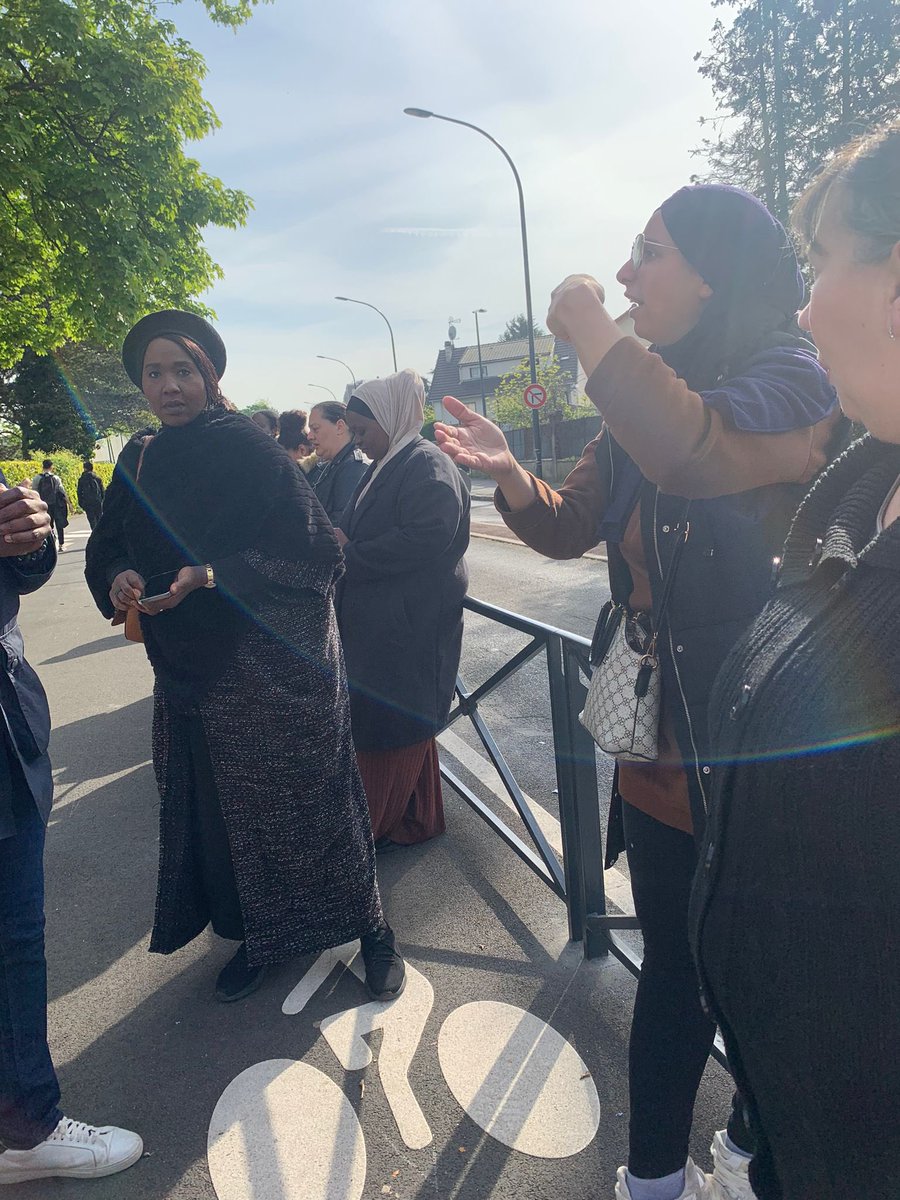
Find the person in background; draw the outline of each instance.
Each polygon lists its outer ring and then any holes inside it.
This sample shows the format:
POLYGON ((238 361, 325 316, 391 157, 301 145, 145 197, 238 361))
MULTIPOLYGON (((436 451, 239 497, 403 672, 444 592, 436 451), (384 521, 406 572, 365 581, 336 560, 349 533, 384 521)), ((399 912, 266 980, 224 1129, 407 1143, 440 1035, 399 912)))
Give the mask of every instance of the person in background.
POLYGON ((463 606, 468 577, 464 556, 469 540, 469 499, 459 473, 434 445, 418 435, 423 421, 424 387, 418 373, 408 370, 360 385, 347 405, 346 422, 359 447, 372 461, 340 519, 339 536, 347 569, 338 594, 338 615, 350 686, 353 735, 378 850, 420 843, 445 831, 436 735, 447 721, 454 692, 462 642, 463 606))
POLYGON ((553 292, 547 328, 574 345, 587 378, 586 392, 604 418, 604 428, 558 490, 531 476, 515 461, 500 430, 452 398, 443 401, 460 426, 435 425, 439 445, 457 461, 486 473, 497 481, 496 503, 507 525, 539 552, 555 558, 576 558, 602 541, 607 547, 611 596, 637 620, 651 621, 669 579, 674 550, 686 534, 656 650, 662 687, 657 761, 616 763, 606 865, 626 848, 632 891, 645 946, 629 1046, 630 1138, 628 1164, 618 1169, 616 1200, 750 1200, 748 1168, 754 1144, 739 1099, 726 1129, 714 1134, 712 1177, 697 1168, 688 1153, 696 1095, 715 1035, 715 1022, 701 1006, 688 932, 689 898, 709 800, 711 763, 707 707, 715 673, 737 638, 762 607, 769 593, 772 565, 806 485, 828 461, 838 419, 836 398, 812 347, 795 324, 804 289, 797 259, 786 231, 754 196, 722 184, 681 188, 653 213, 619 272, 638 337, 653 344, 650 350, 623 333, 605 309, 602 287, 589 276, 571 276, 553 292))
POLYGON ((100 518, 105 488, 99 476, 94 472, 93 463, 89 460, 84 460, 82 474, 79 478, 77 488, 77 496, 78 504, 86 514, 91 531, 95 528, 100 518))
POLYGON ((366 471, 367 465, 359 449, 354 445, 353 436, 347 424, 347 409, 343 403, 329 401, 316 405, 311 411, 309 418, 309 431, 319 465, 310 480, 318 498, 333 524, 338 525, 348 503, 366 471))
POLYGON ((266 433, 273 438, 277 438, 279 430, 279 414, 269 407, 256 410, 251 416, 251 421, 266 433))
POLYGON ((139 436, 122 449, 99 523, 87 545, 86 577, 99 610, 109 618, 135 609, 155 678, 153 756, 161 796, 159 883, 150 951, 171 954, 211 925, 217 934, 239 944, 218 978, 215 995, 223 1004, 240 1000, 260 987, 268 964, 360 939, 369 993, 376 1000, 394 999, 405 986, 405 968, 381 909, 367 806, 352 743, 347 687, 333 604, 334 585, 341 572, 341 554, 333 529, 302 474, 273 440, 230 406, 219 387, 226 360, 224 343, 210 324, 194 314, 170 310, 143 317, 124 340, 123 361, 130 379, 141 388, 163 429, 151 439, 139 436))
POLYGON ((42 461, 42 470, 34 479, 36 491, 47 506, 55 531, 59 550, 64 552, 64 531, 68 524, 70 505, 62 480, 53 470, 53 461, 48 458, 42 461))
POLYGON ((703 986, 758 1136, 751 1176, 759 1200, 837 1200, 898 1195, 900 1175, 900 811, 897 782, 900 777, 900 121, 895 121, 839 152, 800 199, 793 215, 816 278, 799 322, 813 335, 846 414, 869 430, 815 484, 796 516, 784 549, 774 596, 735 648, 717 679, 711 708, 717 768, 706 845, 692 903, 693 936, 703 986))
POLYGON ((279 429, 277 440, 307 476, 314 470, 317 460, 307 429, 307 413, 302 409, 286 411, 280 414, 279 429))
POLYGON ((47 1042, 47 972, 44 945, 44 840, 52 802, 53 784, 49 755, 50 713, 42 684, 24 657, 24 645, 17 621, 20 597, 36 591, 48 581, 57 561, 49 513, 36 491, 8 487, 0 471, 0 613, 6 650, 0 672, 0 1008, 0 1185, 54 1177, 89 1179, 110 1175, 133 1165, 144 1151, 139 1135, 113 1126, 96 1127, 64 1116, 59 1107, 60 1089, 47 1042))

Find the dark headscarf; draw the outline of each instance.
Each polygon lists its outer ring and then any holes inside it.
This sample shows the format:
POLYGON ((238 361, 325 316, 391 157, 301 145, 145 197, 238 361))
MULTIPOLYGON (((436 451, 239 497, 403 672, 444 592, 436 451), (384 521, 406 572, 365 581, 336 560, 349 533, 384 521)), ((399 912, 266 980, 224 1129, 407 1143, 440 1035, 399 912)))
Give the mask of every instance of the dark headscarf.
POLYGON ((710 388, 758 350, 768 345, 800 343, 795 317, 805 294, 795 250, 783 226, 758 199, 742 189, 720 184, 684 186, 660 206, 661 217, 676 247, 713 291, 696 326, 675 345, 654 348, 668 365, 696 391, 710 388))

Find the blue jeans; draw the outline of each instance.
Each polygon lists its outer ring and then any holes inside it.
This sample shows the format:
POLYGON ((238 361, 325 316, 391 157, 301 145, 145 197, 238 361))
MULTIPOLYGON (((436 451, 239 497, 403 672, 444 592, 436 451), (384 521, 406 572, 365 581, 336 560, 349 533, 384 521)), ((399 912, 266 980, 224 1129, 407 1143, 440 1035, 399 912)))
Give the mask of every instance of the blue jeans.
POLYGON ((47 1041, 47 977, 44 947, 44 889, 43 856, 45 828, 30 794, 22 796, 25 785, 15 763, 10 763, 14 780, 17 833, 0 841, 0 1144, 9 1149, 25 1150, 32 1148, 52 1133, 62 1116, 58 1106, 60 1092, 47 1041))

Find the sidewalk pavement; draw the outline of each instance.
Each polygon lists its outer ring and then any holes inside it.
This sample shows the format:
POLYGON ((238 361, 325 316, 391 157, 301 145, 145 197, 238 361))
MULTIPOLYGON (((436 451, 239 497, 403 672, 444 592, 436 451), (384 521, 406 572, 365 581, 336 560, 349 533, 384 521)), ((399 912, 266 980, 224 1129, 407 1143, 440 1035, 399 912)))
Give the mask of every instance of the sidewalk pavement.
MULTIPOLYGON (((46 854, 50 1037, 68 1115, 137 1129, 145 1139, 146 1156, 126 1173, 98 1181, 25 1184, 14 1190, 18 1200, 89 1196, 93 1200, 472 1200, 586 1200, 613 1196, 614 1173, 627 1151, 627 1037, 635 980, 612 958, 586 962, 568 941, 564 906, 448 788, 446 834, 429 844, 380 858, 379 874, 387 911, 409 964, 408 990, 394 1005, 372 1004, 338 955, 277 966, 257 994, 231 1007, 213 999, 214 978, 234 948, 208 933, 168 958, 146 953, 155 895, 158 801, 150 759, 151 676, 142 647, 128 643, 96 613, 83 581, 84 520, 77 518, 54 580, 22 606, 28 654, 50 694, 55 724, 52 746, 57 793, 46 854)), ((724 1123, 730 1099, 729 1077, 714 1064, 708 1068, 697 1109, 692 1153, 705 1164, 712 1132, 724 1123)), ((480 772, 478 757, 448 737, 441 752, 469 780, 480 772)), ((522 737, 537 736, 522 714, 522 737)), ((541 809, 551 835, 554 817, 541 809)))

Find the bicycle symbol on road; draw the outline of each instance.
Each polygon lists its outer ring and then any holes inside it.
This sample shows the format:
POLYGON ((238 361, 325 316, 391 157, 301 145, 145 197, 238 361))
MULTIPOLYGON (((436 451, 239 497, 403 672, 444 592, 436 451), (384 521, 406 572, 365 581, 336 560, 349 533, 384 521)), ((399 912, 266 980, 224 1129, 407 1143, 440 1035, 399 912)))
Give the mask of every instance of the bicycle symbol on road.
MULTIPOLYGON (((214 1110, 208 1133, 209 1168, 218 1200, 360 1200, 366 1180, 366 1151, 363 1127, 344 1090, 323 1072, 302 1061, 275 1058, 246 1069, 229 1084, 214 1110)), ((438 1059, 445 1081, 461 1108, 484 1132, 515 1150, 542 1158, 565 1158, 582 1151, 593 1139, 599 1125, 600 1105, 594 1081, 580 1056, 553 1027, 527 1011, 505 1003, 476 1000, 454 1009, 443 1023, 438 1038, 438 1059)), ((382 1033, 377 1072, 401 1140, 411 1150, 422 1150, 432 1142, 432 1129, 409 1083, 409 1071, 434 1005, 433 987, 423 974, 407 962, 407 986, 397 1001, 364 1003, 322 1020, 320 1032, 346 1073, 361 1071, 373 1062, 372 1052, 364 1039, 378 1029, 382 1033)), ((347 968, 364 980, 358 941, 322 953, 286 998, 281 1009, 289 1017, 301 1013, 335 968, 347 968)))

